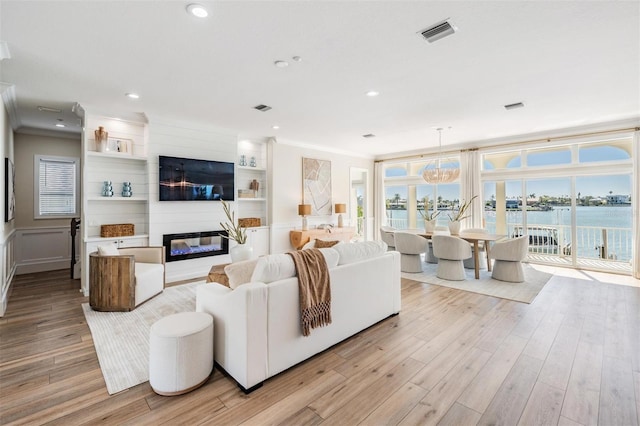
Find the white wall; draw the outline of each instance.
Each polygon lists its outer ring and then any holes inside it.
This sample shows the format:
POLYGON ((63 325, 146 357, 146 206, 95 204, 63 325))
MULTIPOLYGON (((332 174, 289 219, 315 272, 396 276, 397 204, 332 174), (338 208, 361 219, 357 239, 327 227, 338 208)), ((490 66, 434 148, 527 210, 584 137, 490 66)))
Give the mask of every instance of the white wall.
MULTIPOLYGON (((165 234, 220 230, 220 222, 227 221, 222 209, 222 204, 218 202, 194 201, 159 201, 158 180, 158 159, 159 155, 229 162, 236 162, 237 144, 237 135, 212 128, 206 129, 154 120, 150 120, 149 125, 148 165, 149 171, 149 245, 162 245, 162 238, 165 234)), ((230 262, 230 255, 217 256, 166 263, 166 281, 169 282, 206 276, 212 265, 230 262)), ((235 210, 236 202, 230 203, 235 210)))
MULTIPOLYGON (((288 142, 279 141, 270 144, 271 178, 272 198, 271 203, 272 233, 272 252, 284 252, 292 249, 289 240, 289 231, 301 227, 301 218, 297 213, 297 207, 302 201, 303 188, 302 169, 302 158, 311 158, 331 161, 332 191, 332 204, 339 203, 346 203, 349 209, 350 185, 350 167, 356 167, 368 170, 369 184, 369 193, 367 199, 367 209, 369 216, 373 214, 373 159, 345 155, 338 153, 319 150, 288 142)), ((310 227, 325 223, 337 224, 337 214, 327 216, 309 217, 308 222, 310 227)), ((344 218, 348 218, 352 212, 348 211, 344 218)))

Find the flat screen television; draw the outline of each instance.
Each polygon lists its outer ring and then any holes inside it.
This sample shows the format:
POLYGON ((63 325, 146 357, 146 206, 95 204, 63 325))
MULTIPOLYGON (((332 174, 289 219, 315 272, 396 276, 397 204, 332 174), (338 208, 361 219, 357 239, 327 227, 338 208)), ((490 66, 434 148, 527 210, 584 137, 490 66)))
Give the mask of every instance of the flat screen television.
POLYGON ((234 163, 163 156, 159 156, 159 201, 202 201, 221 200, 230 201, 234 200, 234 163))

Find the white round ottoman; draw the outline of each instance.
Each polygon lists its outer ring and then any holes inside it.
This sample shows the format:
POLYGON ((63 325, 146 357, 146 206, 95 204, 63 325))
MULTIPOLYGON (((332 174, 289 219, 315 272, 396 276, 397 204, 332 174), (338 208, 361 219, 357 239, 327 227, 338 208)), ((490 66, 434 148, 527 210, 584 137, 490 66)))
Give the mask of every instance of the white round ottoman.
POLYGON ((153 324, 150 331, 149 381, 152 388, 158 394, 167 396, 178 395, 189 392, 206 382, 213 368, 213 318, 208 314, 200 312, 186 312, 170 315, 163 318, 153 324))

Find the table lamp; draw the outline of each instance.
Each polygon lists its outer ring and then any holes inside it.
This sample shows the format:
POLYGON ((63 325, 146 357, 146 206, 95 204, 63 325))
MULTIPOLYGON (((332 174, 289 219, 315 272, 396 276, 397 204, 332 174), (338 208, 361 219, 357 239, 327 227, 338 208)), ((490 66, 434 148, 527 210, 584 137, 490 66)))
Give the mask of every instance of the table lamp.
POLYGON ((341 228, 343 227, 343 220, 342 213, 346 213, 346 204, 339 203, 335 203, 335 211, 338 215, 338 227, 341 228))
POLYGON ((302 218, 302 230, 308 230, 307 218, 305 217, 311 214, 311 205, 309 204, 299 204, 298 207, 298 214, 303 217, 302 218))

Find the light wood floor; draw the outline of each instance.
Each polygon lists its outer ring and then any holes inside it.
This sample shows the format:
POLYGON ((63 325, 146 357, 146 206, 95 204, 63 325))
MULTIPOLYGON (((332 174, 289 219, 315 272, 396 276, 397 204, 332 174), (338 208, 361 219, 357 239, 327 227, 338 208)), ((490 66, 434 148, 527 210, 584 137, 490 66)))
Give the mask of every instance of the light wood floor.
POLYGON ((503 425, 637 425, 640 412, 640 288, 602 283, 589 279, 554 276, 531 305, 403 280, 403 312, 267 381, 263 387, 246 397, 233 382, 216 369, 204 387, 179 397, 155 396, 147 382, 113 396, 108 396, 80 304, 87 301, 79 294, 79 281, 69 280, 67 271, 19 276, 15 278, 6 316, 0 320, 0 423, 5 424, 187 424, 380 425, 384 424, 503 425))

